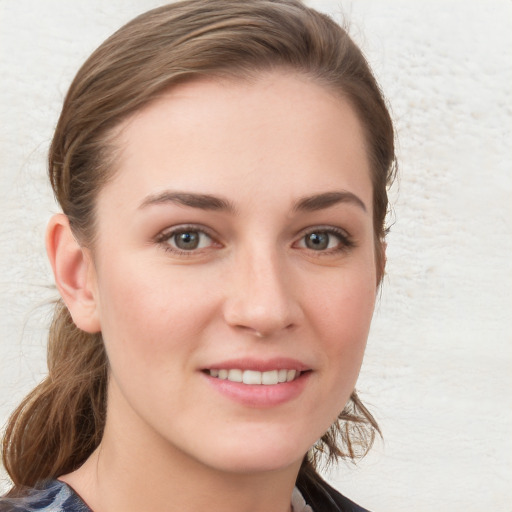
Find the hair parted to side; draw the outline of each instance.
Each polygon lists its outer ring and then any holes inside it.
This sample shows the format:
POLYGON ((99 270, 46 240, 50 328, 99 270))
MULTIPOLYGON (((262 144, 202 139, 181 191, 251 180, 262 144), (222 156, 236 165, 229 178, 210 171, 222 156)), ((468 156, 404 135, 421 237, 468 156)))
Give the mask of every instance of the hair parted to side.
MULTIPOLYGON (((216 76, 238 80, 255 79, 262 72, 281 69, 300 74, 344 97, 354 108, 364 129, 372 176, 375 243, 380 280, 384 266, 383 245, 388 204, 387 189, 394 177, 395 165, 393 126, 381 92, 364 57, 345 30, 327 16, 305 6, 298 0, 186 0, 161 7, 141 15, 124 26, 103 43, 81 67, 67 94, 49 152, 49 176, 56 198, 69 219, 74 235, 82 245, 93 248, 95 231, 95 201, 100 188, 116 173, 115 130, 122 121, 176 84, 203 76, 216 76)), ((49 334, 48 357, 49 374, 20 405, 9 420, 3 443, 3 463, 16 487, 31 486, 41 480, 58 477, 79 467, 99 444, 105 423, 108 362, 100 334, 87 334, 75 326, 66 307, 58 301, 49 334)), ((298 480, 307 486, 321 480, 316 471, 319 452, 332 461, 340 457, 352 459, 367 452, 379 428, 354 391, 349 402, 333 426, 304 459, 298 480)))

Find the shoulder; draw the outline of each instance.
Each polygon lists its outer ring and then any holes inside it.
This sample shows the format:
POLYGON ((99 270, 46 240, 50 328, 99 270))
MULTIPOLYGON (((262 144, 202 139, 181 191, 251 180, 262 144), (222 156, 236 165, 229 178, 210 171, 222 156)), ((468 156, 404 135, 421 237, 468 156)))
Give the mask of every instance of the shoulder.
POLYGON ((318 481, 313 485, 305 487, 300 486, 300 490, 306 501, 312 508, 316 512, 371 512, 355 503, 344 496, 324 481, 318 481))
POLYGON ((32 488, 25 488, 17 491, 15 496, 10 495, 4 497, 0 497, 0 512, 42 512, 46 511, 57 512, 92 512, 74 491, 69 486, 62 482, 55 480, 51 480, 42 483, 32 488))

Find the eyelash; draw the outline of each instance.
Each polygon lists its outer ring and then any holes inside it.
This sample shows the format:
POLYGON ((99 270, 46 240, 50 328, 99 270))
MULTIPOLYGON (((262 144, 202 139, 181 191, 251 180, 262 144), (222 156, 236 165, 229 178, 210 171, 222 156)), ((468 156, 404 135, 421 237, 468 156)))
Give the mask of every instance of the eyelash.
POLYGON ((215 242, 214 236, 209 233, 204 227, 191 225, 181 225, 174 228, 161 232, 155 239, 156 243, 162 246, 164 250, 173 254, 180 256, 190 257, 209 247, 185 250, 172 245, 171 244, 171 240, 176 236, 180 234, 193 233, 198 233, 199 236, 204 235, 208 237, 211 241, 210 245, 215 242))
MULTIPOLYGON (((162 246, 164 250, 175 255, 188 257, 196 255, 204 249, 208 249, 213 244, 218 244, 219 248, 223 246, 218 242, 216 242, 214 236, 207 231, 204 227, 192 225, 183 225, 161 232, 155 239, 156 243, 162 246), (171 240, 178 235, 188 233, 198 233, 200 237, 204 236, 208 237, 211 241, 208 247, 193 248, 188 250, 181 249, 171 244, 171 240)), ((303 231, 298 241, 293 243, 293 247, 300 243, 305 243, 301 248, 320 257, 340 253, 348 250, 356 245, 351 236, 345 231, 338 228, 318 226, 303 231), (337 238, 339 242, 338 246, 320 250, 315 250, 306 246, 306 237, 315 234, 333 236, 337 238)))
POLYGON ((315 226, 317 227, 308 228, 302 232, 301 236, 298 243, 302 243, 306 246, 306 237, 315 234, 321 235, 326 233, 329 237, 333 236, 337 238, 339 242, 337 246, 323 250, 316 250, 305 247, 300 247, 305 249, 319 257, 337 254, 344 252, 356 246, 356 245, 352 237, 344 230, 330 226, 315 226))

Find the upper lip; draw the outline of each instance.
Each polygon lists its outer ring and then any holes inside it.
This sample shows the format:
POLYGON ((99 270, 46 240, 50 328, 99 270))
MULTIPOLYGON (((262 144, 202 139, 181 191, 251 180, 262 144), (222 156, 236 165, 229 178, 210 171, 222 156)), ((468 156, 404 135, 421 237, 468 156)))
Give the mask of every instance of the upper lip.
POLYGON ((312 368, 297 360, 292 358, 282 357, 266 359, 242 358, 230 359, 216 362, 204 367, 203 370, 214 369, 231 369, 250 370, 263 372, 267 371, 284 369, 302 371, 310 370, 312 368))

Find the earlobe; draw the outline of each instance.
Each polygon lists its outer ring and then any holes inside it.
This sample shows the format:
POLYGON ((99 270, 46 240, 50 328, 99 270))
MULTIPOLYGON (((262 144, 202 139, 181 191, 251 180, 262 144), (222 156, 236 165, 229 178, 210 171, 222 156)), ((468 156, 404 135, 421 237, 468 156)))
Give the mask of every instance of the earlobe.
POLYGON ((96 293, 96 278, 90 252, 79 244, 72 233, 67 216, 63 214, 56 214, 51 218, 47 228, 46 239, 46 249, 53 271, 57 288, 69 310, 75 324, 81 329, 91 333, 101 331, 96 293))

